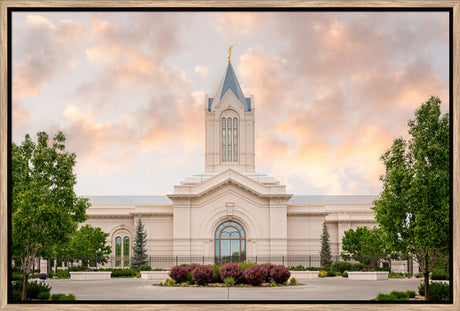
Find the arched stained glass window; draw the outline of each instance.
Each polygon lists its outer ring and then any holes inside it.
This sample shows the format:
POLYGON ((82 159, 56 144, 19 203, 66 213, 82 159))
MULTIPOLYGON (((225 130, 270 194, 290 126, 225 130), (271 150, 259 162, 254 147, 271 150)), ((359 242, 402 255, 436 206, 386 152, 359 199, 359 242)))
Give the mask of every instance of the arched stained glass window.
POLYGON ((233 161, 238 161, 238 120, 237 118, 233 118, 233 157, 233 161))
POLYGON ((225 162, 226 160, 226 118, 222 118, 222 162, 225 162))
POLYGON ((115 242, 115 253, 116 257, 115 264, 117 267, 121 265, 121 255, 122 241, 121 237, 116 237, 115 242))
POLYGON ((130 246, 129 241, 129 237, 124 237, 123 246, 123 248, 124 266, 127 267, 129 266, 129 252, 130 246))
POLYGON ((238 162, 238 118, 234 117, 233 120, 229 117, 227 118, 223 117, 221 122, 222 124, 222 135, 221 139, 222 147, 222 162, 238 162))
POLYGON ((228 221, 223 223, 217 228, 215 236, 215 252, 216 262, 220 263, 234 261, 244 261, 246 252, 245 247, 245 231, 241 225, 234 221, 228 221))

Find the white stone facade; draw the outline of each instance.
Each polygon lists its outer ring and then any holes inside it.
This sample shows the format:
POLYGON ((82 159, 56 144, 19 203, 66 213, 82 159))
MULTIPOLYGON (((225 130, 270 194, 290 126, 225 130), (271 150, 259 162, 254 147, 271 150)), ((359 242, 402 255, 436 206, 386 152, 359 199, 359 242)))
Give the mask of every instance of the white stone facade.
POLYGON ((254 98, 244 98, 230 62, 215 97, 205 99, 205 169, 203 174, 190 177, 174 187, 174 192, 166 196, 90 196, 91 207, 87 211, 89 217, 86 223, 99 227, 109 234, 108 241, 115 255, 117 236, 122 240, 127 236, 130 253, 134 235, 135 221, 140 214, 147 233, 149 256, 203 256, 207 257, 222 256, 239 251, 248 256, 265 256, 311 254, 319 254, 322 223, 326 222, 330 234, 332 252, 335 256, 341 252, 341 240, 344 231, 359 226, 377 226, 371 206, 375 196, 296 196, 286 193, 285 186, 269 176, 256 173, 254 155, 254 127, 255 117, 254 98), (218 232, 218 227, 225 223, 230 225, 218 232), (236 230, 240 236, 237 242, 232 232, 236 230), (236 223, 237 229, 230 227, 236 223))

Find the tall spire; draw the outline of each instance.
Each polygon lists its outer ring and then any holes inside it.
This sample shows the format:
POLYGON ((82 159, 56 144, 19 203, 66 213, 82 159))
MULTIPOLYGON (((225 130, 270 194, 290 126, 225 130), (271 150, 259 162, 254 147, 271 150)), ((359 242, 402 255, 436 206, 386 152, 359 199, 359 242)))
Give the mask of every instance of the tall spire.
POLYGON ((234 94, 243 106, 245 106, 245 111, 251 111, 251 98, 246 98, 243 93, 235 73, 232 65, 230 61, 230 53, 229 56, 229 62, 225 73, 220 83, 214 98, 209 98, 208 103, 208 111, 212 111, 212 106, 215 106, 227 92, 229 90, 234 94))
POLYGON ((230 64, 231 60, 231 51, 233 47, 237 45, 238 44, 233 44, 235 45, 230 45, 228 51, 228 61, 230 64))

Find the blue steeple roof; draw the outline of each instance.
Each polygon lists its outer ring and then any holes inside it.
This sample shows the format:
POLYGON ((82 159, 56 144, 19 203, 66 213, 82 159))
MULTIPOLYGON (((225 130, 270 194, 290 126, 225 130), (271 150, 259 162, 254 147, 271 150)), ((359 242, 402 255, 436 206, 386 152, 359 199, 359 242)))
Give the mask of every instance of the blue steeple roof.
POLYGON ((226 93, 230 89, 237 98, 245 108, 245 111, 251 111, 251 98, 245 98, 240 86, 237 78, 233 68, 230 61, 227 67, 227 69, 221 82, 219 85, 218 89, 214 98, 208 98, 208 111, 211 111, 213 104, 217 104, 226 93))

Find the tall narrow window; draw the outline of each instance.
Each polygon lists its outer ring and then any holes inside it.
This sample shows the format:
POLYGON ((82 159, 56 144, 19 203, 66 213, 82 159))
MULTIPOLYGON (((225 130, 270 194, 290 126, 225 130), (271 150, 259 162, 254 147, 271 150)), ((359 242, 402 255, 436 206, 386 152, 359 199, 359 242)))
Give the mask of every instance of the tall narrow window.
POLYGON ((225 162, 226 160, 226 118, 222 118, 222 162, 225 162))
POLYGON ((225 116, 222 120, 221 148, 222 148, 221 152, 222 154, 221 158, 222 162, 238 162, 238 118, 229 118, 231 117, 225 118, 225 116))
POLYGON ((233 161, 238 161, 238 120, 235 116, 235 118, 233 118, 233 150, 233 161))
POLYGON ((130 249, 129 241, 129 237, 124 237, 123 246, 123 251, 124 263, 124 267, 128 267, 129 265, 129 247, 130 249))
POLYGON ((116 237, 115 244, 116 244, 115 249, 115 253, 116 257, 115 266, 117 267, 121 265, 121 254, 122 242, 121 237, 116 237))
POLYGON ((232 161, 232 130, 231 128, 232 124, 232 120, 233 119, 229 118, 227 120, 227 131, 228 149, 228 161, 232 161))

